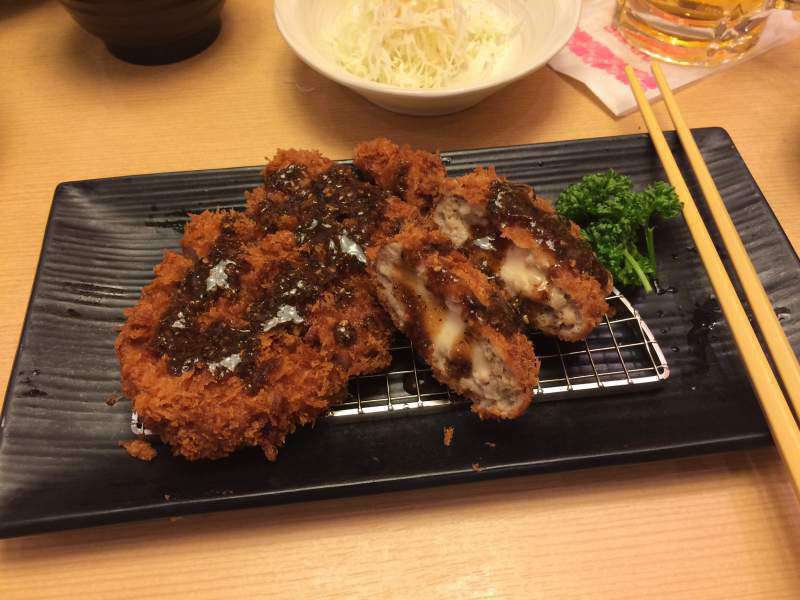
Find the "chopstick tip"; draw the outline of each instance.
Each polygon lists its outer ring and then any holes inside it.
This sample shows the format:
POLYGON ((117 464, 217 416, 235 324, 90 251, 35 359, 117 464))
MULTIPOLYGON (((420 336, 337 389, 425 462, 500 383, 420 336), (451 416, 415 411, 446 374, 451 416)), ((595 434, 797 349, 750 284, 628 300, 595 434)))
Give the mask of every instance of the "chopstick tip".
POLYGON ((641 84, 632 66, 628 64, 625 66, 624 71, 628 79, 632 91, 637 98, 637 102, 640 106, 641 111, 641 102, 642 101, 646 102, 643 89, 641 88, 641 84), (641 100, 637 97, 641 95, 642 96, 641 100))

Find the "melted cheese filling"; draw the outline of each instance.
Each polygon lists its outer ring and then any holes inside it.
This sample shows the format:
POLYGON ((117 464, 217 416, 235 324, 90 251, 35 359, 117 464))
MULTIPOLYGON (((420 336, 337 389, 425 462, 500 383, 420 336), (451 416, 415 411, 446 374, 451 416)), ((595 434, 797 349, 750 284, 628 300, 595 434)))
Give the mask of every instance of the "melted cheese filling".
POLYGON ((533 259, 530 252, 512 245, 507 252, 500 270, 500 276, 509 291, 517 295, 528 295, 535 291, 544 291, 548 286, 548 281, 545 273, 533 264, 533 259))

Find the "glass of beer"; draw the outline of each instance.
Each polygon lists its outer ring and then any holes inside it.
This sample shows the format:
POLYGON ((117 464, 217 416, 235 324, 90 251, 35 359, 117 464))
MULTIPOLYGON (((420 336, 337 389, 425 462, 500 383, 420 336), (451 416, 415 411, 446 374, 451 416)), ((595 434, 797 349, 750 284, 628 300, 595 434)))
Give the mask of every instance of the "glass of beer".
POLYGON ((756 44, 764 27, 770 10, 775 9, 800 10, 800 0, 617 0, 615 23, 621 34, 633 45, 645 53, 665 61, 678 64, 713 66, 740 58, 756 44))

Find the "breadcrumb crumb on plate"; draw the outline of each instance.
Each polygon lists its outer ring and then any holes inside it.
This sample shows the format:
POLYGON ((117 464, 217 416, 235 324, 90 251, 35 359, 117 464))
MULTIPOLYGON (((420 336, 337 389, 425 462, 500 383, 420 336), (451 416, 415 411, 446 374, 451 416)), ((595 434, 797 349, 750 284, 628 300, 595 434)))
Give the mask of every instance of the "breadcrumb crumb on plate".
POLYGON ((454 434, 454 429, 451 425, 444 428, 444 438, 443 440, 444 446, 449 447, 452 442, 454 434))
POLYGON ((146 461, 150 461, 157 456, 157 451, 148 441, 141 439, 122 441, 118 442, 119 446, 124 448, 131 457, 146 461))

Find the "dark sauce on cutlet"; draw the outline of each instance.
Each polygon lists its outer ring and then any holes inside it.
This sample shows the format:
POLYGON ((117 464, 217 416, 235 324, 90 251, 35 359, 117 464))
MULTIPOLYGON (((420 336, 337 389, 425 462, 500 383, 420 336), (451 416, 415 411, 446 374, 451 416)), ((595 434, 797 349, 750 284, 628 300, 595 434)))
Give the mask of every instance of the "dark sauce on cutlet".
MULTIPOLYGON (((256 365, 260 333, 280 327, 291 327, 301 335, 307 328, 307 312, 323 292, 331 293, 336 303, 343 307, 352 297, 353 291, 345 282, 349 276, 362 270, 366 259, 362 249, 379 226, 387 195, 384 191, 360 178, 350 167, 338 165, 312 179, 303 165, 290 165, 266 176, 266 192, 282 192, 282 202, 266 203, 257 219, 265 235, 284 229, 291 224, 300 253, 298 262, 284 264, 279 274, 266 284, 248 308, 245 326, 237 327, 220 321, 203 328, 199 319, 222 295, 235 299, 239 292, 241 271, 238 258, 243 242, 237 238, 232 217, 224 218, 219 236, 206 259, 197 260, 178 287, 173 302, 161 321, 150 347, 158 354, 166 356, 169 372, 176 375, 198 368, 206 368, 220 380, 234 373, 245 381, 250 392, 254 393, 264 386, 269 365, 256 365)), ((356 342, 356 329, 347 322, 340 322, 333 333, 338 344, 349 346, 356 342)))
POLYGON ((166 356, 170 373, 177 375, 192 369, 197 362, 211 364, 223 360, 235 352, 250 332, 213 326, 203 331, 198 324, 199 317, 221 296, 235 297, 238 293, 240 274, 240 267, 236 259, 241 242, 237 237, 232 216, 222 219, 220 234, 206 259, 196 261, 177 288, 173 301, 161 321, 151 346, 156 353, 166 356))
POLYGON ((509 225, 526 229, 532 233, 538 241, 553 251, 559 262, 573 265, 577 269, 597 279, 603 286, 607 285, 609 274, 597 260, 588 242, 572 234, 571 222, 566 217, 543 210, 534 203, 531 196, 531 188, 525 185, 496 180, 491 183, 487 214, 490 226, 483 228, 477 226, 473 232, 473 237, 482 239, 509 225))
MULTIPOLYGON (((493 291, 485 304, 475 296, 470 294, 464 297, 462 303, 468 314, 479 322, 487 324, 505 335, 510 335, 519 329, 517 324, 518 320, 514 307, 497 291, 493 291)), ((430 270, 427 274, 427 283, 430 289, 439 297, 448 297, 447 286, 453 284, 459 287, 463 286, 447 267, 443 267, 438 270, 430 270)), ((440 251, 450 252, 451 248, 444 248, 440 251)))
POLYGON ((302 165, 291 164, 281 169, 273 172, 265 176, 265 188, 269 191, 277 191, 282 192, 291 196, 304 195, 307 191, 307 171, 302 165))
POLYGON ((267 175, 265 183, 267 193, 274 191, 282 192, 285 196, 282 202, 265 203, 257 217, 258 222, 267 234, 284 228, 287 222, 296 223, 295 233, 298 243, 321 246, 329 262, 336 262, 343 235, 360 245, 368 241, 380 224, 388 193, 375 185, 360 178, 358 172, 348 165, 335 164, 325 172, 312 179, 308 177, 306 168, 296 165, 290 165, 267 175))
POLYGON ((347 347, 353 345, 356 340, 356 330, 348 321, 344 320, 339 322, 334 330, 334 338, 339 345, 347 347))
MULTIPOLYGON (((351 298, 352 291, 340 283, 349 276, 362 270, 366 262, 363 249, 380 225, 388 194, 384 190, 365 180, 351 166, 336 164, 320 175, 310 179, 305 168, 291 165, 268 175, 266 179, 267 191, 281 191, 284 195, 283 201, 265 205, 257 218, 265 233, 277 231, 287 222, 296 223, 294 230, 296 242, 301 247, 301 260, 296 264, 287 266, 271 287, 251 308, 252 319, 265 324, 283 306, 292 306, 302 318, 306 309, 325 291, 332 293, 336 302, 343 304, 351 298)), ((355 329, 351 330, 347 337, 350 345, 355 342, 355 329)))

